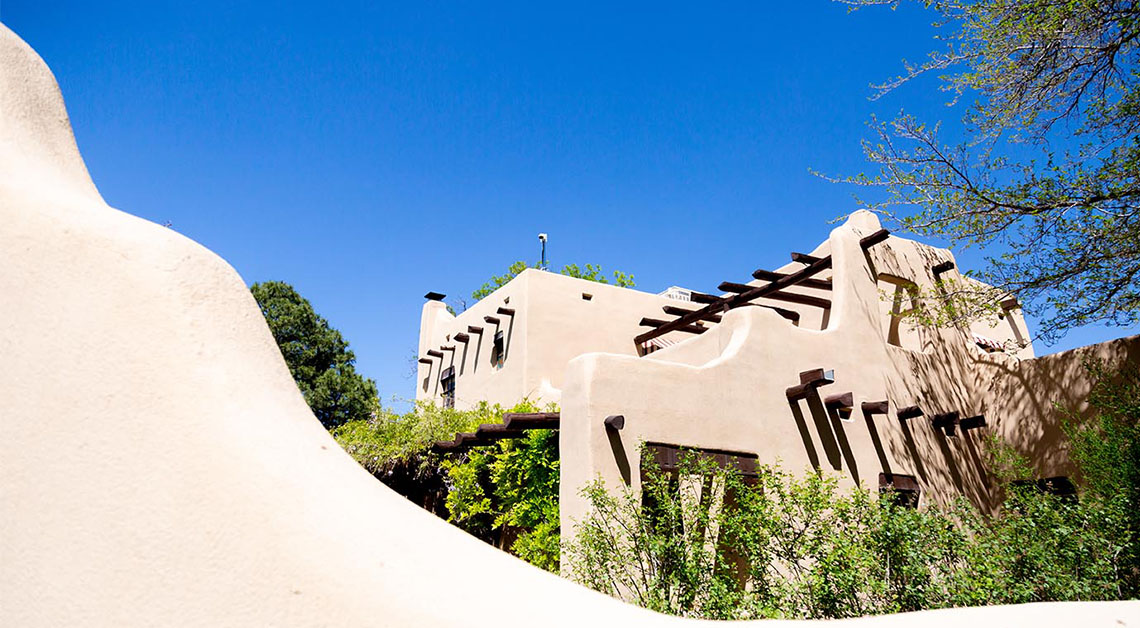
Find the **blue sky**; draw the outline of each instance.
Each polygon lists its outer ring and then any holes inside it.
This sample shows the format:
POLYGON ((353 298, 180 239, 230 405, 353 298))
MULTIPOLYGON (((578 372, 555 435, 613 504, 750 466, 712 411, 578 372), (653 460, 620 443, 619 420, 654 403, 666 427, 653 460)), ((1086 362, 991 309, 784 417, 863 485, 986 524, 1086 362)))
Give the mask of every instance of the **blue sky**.
MULTIPOLYGON (((851 188, 814 177, 809 170, 851 175, 868 169, 859 146, 871 114, 889 118, 903 108, 929 120, 959 118, 932 83, 920 82, 872 103, 870 84, 899 72, 902 58, 919 59, 934 45, 931 15, 915 6, 850 13, 828 0, 770 3, 578 3, 342 2, 337 3, 0 1, 0 19, 42 54, 60 82, 79 144, 94 179, 109 204, 176 229, 227 258, 248 283, 276 279, 291 283, 352 343, 360 371, 376 380, 384 397, 414 395, 408 360, 415 352, 422 295, 430 290, 463 297, 517 259, 536 260, 538 231, 549 232, 552 265, 593 263, 634 274, 639 289, 658 291, 674 284, 711 292, 721 280, 745 281, 755 267, 775 268, 827 236, 828 222, 855 209, 851 188)), ((1139 331, 1093 327, 1075 331, 1046 353, 1139 331)), ((961 267, 978 266, 977 252, 958 253, 961 267)))

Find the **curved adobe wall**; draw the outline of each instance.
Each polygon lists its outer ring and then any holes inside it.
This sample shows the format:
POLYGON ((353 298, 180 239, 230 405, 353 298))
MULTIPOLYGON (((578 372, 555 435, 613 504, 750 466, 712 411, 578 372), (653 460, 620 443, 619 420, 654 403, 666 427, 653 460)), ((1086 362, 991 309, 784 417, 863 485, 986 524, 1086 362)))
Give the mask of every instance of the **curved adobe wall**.
MULTIPOLYGON (((74 146, 58 90, 45 64, 10 31, 0 25, 0 284, 0 500, 0 626, 114 625, 281 625, 505 626, 670 625, 686 623, 629 607, 534 569, 451 528, 382 487, 339 449, 306 408, 243 281, 224 261, 183 236, 104 205, 91 183, 74 146)), ((1044 626, 1073 624, 1114 626, 1137 615, 1137 604, 1063 604, 931 612, 917 616, 925 626, 1021 622, 1044 626)), ((863 620, 862 625, 913 625, 916 615, 863 620)))

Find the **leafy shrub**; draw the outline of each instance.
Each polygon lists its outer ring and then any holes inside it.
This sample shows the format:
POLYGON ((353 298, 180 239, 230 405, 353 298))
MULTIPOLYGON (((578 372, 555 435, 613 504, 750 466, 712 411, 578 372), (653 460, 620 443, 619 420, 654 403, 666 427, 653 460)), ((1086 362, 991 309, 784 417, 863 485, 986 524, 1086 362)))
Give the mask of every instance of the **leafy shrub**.
POLYGON ((657 611, 684 616, 718 619, 779 618, 837 618, 945 607, 1076 599, 1116 599, 1119 538, 1099 503, 1076 502, 1028 488, 1014 490, 999 516, 987 517, 961 499, 946 507, 909 509, 865 490, 840 490, 837 476, 811 472, 798 477, 776 467, 761 467, 750 481, 689 456, 675 476, 646 467, 642 499, 629 490, 613 494, 598 481, 583 491, 594 508, 564 552, 570 577, 585 585, 657 611))
POLYGON ((1140 375, 1133 364, 1116 370, 1096 362, 1085 365, 1096 382, 1089 397, 1090 419, 1069 414, 1065 428, 1083 492, 1081 497, 1052 495, 1031 481, 1031 466, 1011 447, 992 438, 987 446, 988 467, 1004 488, 1006 499, 995 514, 983 513, 963 499, 918 510, 899 506, 891 495, 839 489, 839 477, 811 470, 799 477, 775 466, 760 467, 753 479, 719 468, 695 454, 683 455, 676 473, 661 472, 646 454, 641 496, 628 489, 613 493, 599 481, 582 489, 593 508, 562 552, 567 575, 584 585, 657 611, 684 616, 720 619, 771 618, 836 618, 947 607, 1069 600, 1105 600, 1137 597, 1140 575, 1140 375))
POLYGON ((559 481, 558 432, 551 430, 528 431, 526 438, 502 440, 494 446, 473 449, 461 457, 444 461, 443 466, 450 481, 447 502, 450 521, 479 536, 497 535, 501 546, 529 562, 549 571, 557 571, 559 555, 559 481))
POLYGON ((434 442, 454 439, 455 433, 472 432, 482 423, 500 423, 505 412, 537 412, 541 408, 526 399, 510 408, 484 402, 469 410, 444 409, 427 402, 418 402, 412 410, 403 414, 381 409, 369 420, 350 421, 332 432, 335 438, 358 462, 393 489, 480 538, 493 543, 546 570, 557 571, 559 547, 558 502, 559 474, 556 430, 530 430, 524 439, 512 439, 447 457, 429 453, 434 442))

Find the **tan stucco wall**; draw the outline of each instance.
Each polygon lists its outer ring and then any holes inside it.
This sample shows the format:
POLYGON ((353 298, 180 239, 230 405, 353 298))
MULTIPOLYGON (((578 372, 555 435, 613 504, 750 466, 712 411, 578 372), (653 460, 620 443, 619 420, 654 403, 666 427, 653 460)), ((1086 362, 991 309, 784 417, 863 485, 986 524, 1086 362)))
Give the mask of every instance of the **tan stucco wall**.
MULTIPOLYGON (((89 180, 71 135, 61 97, 47 67, 22 41, 0 24, 0 295, 0 604, 0 625, 27 627, 84 626, 629 626, 698 625, 636 609, 540 571, 470 537, 418 508, 379 484, 336 445, 305 405, 245 284, 227 263, 184 236, 106 206, 89 180)), ((1137 623, 1138 603, 1036 605, 943 611, 839 622, 871 626, 1067 625, 1115 627, 1137 623)), ((767 622, 770 627, 802 622, 767 622)))
MULTIPOLYGON (((942 501, 962 493, 983 506, 992 506, 998 496, 982 465, 981 440, 986 433, 999 433, 1030 456, 1041 468, 1059 476, 1066 467, 1053 400, 1078 405, 1085 382, 1077 360, 1069 353, 1033 361, 1031 345, 1014 354, 987 354, 977 347, 969 331, 952 328, 922 330, 921 351, 890 345, 877 278, 884 274, 909 280, 924 289, 934 288, 931 266, 949 258, 950 253, 894 236, 864 254, 858 240, 880 228, 876 217, 859 211, 815 253, 833 253, 833 302, 826 328, 795 327, 771 312, 755 308, 733 309, 714 330, 643 358, 609 354, 585 354, 570 362, 563 393, 560 444, 562 455, 561 512, 564 535, 569 535, 588 507, 578 490, 598 476, 614 487, 626 482, 638 489, 639 445, 646 441, 756 453, 762 463, 779 463, 793 471, 815 467, 841 474, 848 486, 877 487, 879 472, 916 475, 926 500, 942 501), (949 438, 929 424, 933 414, 958 411, 963 418, 984 413, 991 426, 949 438), (798 383, 798 373, 817 368, 835 370, 836 381, 803 400, 789 403, 784 390, 798 383), (847 421, 822 407, 824 396, 852 391, 856 410, 847 421), (858 409, 861 401, 890 401, 891 413, 867 418, 858 409), (603 418, 613 413, 626 416, 626 428, 617 434, 605 431, 603 418), (926 416, 903 422, 896 417, 899 407, 920 405, 926 416)), ((1140 337, 1092 349, 1106 354, 1135 356, 1140 337)), ((983 326, 996 341, 1013 338, 1009 326, 983 326)), ((1008 315, 1024 328, 1019 309, 1008 315)))
MULTIPOLYGON (((441 371, 452 365, 456 367, 456 408, 468 408, 481 400, 510 406, 525 398, 541 403, 560 402, 563 375, 570 360, 586 352, 604 352, 635 356, 637 352, 632 338, 648 329, 639 325, 642 317, 669 319, 661 309, 665 304, 696 309, 693 304, 631 289, 574 278, 535 269, 528 269, 494 292, 453 318, 437 300, 425 302, 421 322, 419 357, 426 357, 426 350, 455 345, 455 333, 465 333, 470 325, 484 326, 484 340, 480 346, 478 336, 471 336, 465 356, 461 342, 453 352, 445 352, 443 366, 420 364, 416 399, 440 402, 439 377, 441 371), (508 355, 500 368, 490 363, 490 346, 495 326, 484 321, 486 315, 498 317, 505 334, 508 355), (516 313, 513 317, 495 313, 499 307, 513 308, 516 313)), ((682 332, 673 332, 667 338, 679 341, 690 336, 682 332)))

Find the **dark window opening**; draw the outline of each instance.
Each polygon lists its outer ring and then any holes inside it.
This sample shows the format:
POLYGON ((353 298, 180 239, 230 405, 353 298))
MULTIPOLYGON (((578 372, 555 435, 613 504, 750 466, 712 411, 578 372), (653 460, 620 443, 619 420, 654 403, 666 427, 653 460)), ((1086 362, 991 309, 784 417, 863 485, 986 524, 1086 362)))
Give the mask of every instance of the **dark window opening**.
POLYGON ((880 496, 891 501, 897 506, 905 508, 917 508, 919 504, 921 493, 916 476, 907 475, 879 473, 879 488, 880 496))
POLYGON ((455 402, 455 372, 454 367, 449 367, 441 373, 441 381, 443 405, 444 408, 454 408, 455 402))
POLYGON ((1018 480, 1011 482, 1011 486, 1025 488, 1033 488, 1040 492, 1075 501, 1077 498, 1077 489, 1074 483, 1066 476, 1057 476, 1035 480, 1018 480))
POLYGON ((499 367, 503 365, 505 358, 505 350, 504 331, 497 331, 494 336, 493 344, 491 350, 490 358, 493 365, 499 367))

